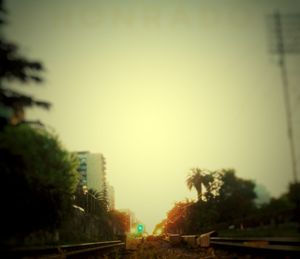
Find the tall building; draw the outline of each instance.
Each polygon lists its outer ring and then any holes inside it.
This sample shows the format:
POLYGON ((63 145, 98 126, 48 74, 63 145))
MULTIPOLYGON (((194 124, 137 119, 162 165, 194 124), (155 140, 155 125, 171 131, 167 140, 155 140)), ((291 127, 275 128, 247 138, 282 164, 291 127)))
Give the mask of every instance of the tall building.
POLYGON ((99 153, 91 153, 88 151, 79 151, 81 152, 76 152, 74 153, 78 156, 79 162, 78 172, 80 173, 81 177, 80 182, 81 180, 81 185, 97 190, 98 192, 102 192, 104 190, 105 182, 105 159, 103 155, 99 153))
POLYGON ((80 184, 83 186, 87 186, 87 157, 89 153, 88 151, 81 151, 79 152, 75 152, 73 153, 77 155, 79 161, 79 165, 78 169, 77 169, 80 174, 80 184))
POLYGON ((89 153, 87 157, 87 187, 90 188, 94 189, 102 193, 105 187, 105 169, 106 171, 105 164, 105 160, 103 155, 99 153, 89 153))
POLYGON ((81 176, 80 182, 82 186, 85 186, 90 189, 94 189, 101 193, 103 192, 106 186, 106 191, 109 209, 114 209, 114 188, 108 184, 105 177, 106 171, 106 162, 104 156, 100 153, 92 153, 88 151, 80 151, 78 152, 74 152, 77 156, 79 160, 79 164, 78 171, 81 176))
POLYGON ((114 210, 115 208, 115 194, 113 186, 112 186, 108 184, 107 185, 107 197, 109 206, 109 210, 114 210))

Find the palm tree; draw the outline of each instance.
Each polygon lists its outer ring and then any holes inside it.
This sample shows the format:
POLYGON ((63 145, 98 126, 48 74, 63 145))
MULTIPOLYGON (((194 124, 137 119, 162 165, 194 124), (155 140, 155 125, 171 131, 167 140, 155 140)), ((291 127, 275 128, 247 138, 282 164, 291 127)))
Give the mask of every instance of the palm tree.
POLYGON ((89 188, 88 191, 91 196, 94 196, 92 197, 96 200, 100 200, 101 196, 100 192, 98 190, 91 188, 89 188))
POLYGON ((196 189, 198 197, 198 202, 202 200, 202 195, 203 173, 205 171, 199 168, 192 168, 190 173, 186 180, 187 186, 190 190, 194 187, 196 189))
POLYGON ((89 202, 88 206, 90 207, 90 212, 94 213, 92 214, 97 214, 96 212, 101 202, 100 198, 101 196, 100 192, 95 189, 91 188, 88 188, 88 190, 86 194, 87 195, 87 199, 89 202))

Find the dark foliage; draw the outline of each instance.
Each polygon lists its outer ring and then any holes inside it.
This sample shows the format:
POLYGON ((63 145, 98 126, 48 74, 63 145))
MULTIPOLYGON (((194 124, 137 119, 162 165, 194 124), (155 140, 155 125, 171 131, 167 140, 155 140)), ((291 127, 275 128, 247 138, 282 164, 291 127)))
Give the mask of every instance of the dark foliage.
POLYGON ((4 130, 0 132, 0 168, 1 178, 4 184, 0 190, 0 202, 2 207, 1 214, 2 218, 1 222, 1 243, 18 242, 27 235, 33 232, 41 230, 53 230, 59 227, 63 220, 72 209, 72 199, 75 188, 78 182, 77 163, 68 152, 62 149, 57 139, 53 136, 43 129, 34 129, 26 125, 18 126, 6 126, 4 130))
MULTIPOLYGON (((37 106, 48 109, 51 107, 50 103, 46 101, 38 100, 31 96, 23 94, 17 91, 11 89, 11 83, 18 81, 23 85, 33 82, 38 83, 42 82, 43 80, 41 73, 44 69, 42 63, 38 61, 33 61, 22 56, 19 52, 19 47, 14 43, 7 41, 1 33, 0 36, 0 129, 4 127, 4 125, 11 123, 11 119, 14 115, 18 116, 17 114, 25 108, 28 107, 37 106)), ((0 1, 0 30, 6 23, 6 18, 7 12, 4 7, 3 1, 0 1)), ((21 122, 24 118, 19 117, 13 124, 21 122)))
MULTIPOLYGON (((206 191, 203 195, 198 193, 198 197, 204 197, 194 202, 179 202, 170 210, 165 224, 164 225, 165 232, 185 234, 195 234, 210 231, 220 226, 227 226, 233 224, 244 224, 245 220, 255 209, 254 200, 256 196, 254 190, 255 185, 252 181, 246 180, 236 177, 234 170, 230 169, 211 172, 199 169, 195 170, 197 174, 197 179, 201 178, 201 182, 206 191)), ((188 178, 191 182, 188 182, 188 188, 193 185, 193 178, 188 178)))

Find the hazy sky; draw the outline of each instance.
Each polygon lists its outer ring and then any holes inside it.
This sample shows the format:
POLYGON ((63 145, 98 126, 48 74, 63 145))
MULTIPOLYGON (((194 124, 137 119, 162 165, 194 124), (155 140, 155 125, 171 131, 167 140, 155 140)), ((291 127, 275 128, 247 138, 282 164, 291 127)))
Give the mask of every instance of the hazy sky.
MULTIPOLYGON (((196 191, 188 191, 185 182, 189 168, 196 167, 212 169, 235 168, 238 176, 265 185, 272 195, 277 196, 283 193, 292 179, 292 172, 289 145, 287 140, 285 114, 278 58, 268 51, 269 34, 265 18, 277 8, 284 13, 300 11, 300 1, 256 1, 252 0, 226 1, 147 1, 11 0, 6 3, 10 16, 5 35, 19 44, 24 55, 41 60, 46 68, 44 86, 27 87, 28 92, 39 98, 48 100, 54 104, 50 112, 36 109, 27 113, 29 119, 39 119, 54 128, 66 148, 71 151, 86 150, 103 153, 107 160, 107 177, 115 189, 116 208, 130 208, 149 230, 164 217, 174 202, 187 198, 196 198, 196 191)), ((287 60, 294 118, 294 129, 298 166, 300 162, 300 90, 299 55, 288 55, 287 60)))

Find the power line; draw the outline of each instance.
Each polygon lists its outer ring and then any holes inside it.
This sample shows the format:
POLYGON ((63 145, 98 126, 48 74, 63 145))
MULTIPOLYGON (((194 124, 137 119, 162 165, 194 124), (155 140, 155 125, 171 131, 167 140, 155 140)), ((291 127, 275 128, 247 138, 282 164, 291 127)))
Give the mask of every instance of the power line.
POLYGON ((279 63, 281 74, 283 90, 284 101, 286 114, 287 132, 288 137, 290 146, 291 157, 292 161, 292 169, 294 182, 297 182, 297 168, 296 151, 294 143, 293 124, 292 116, 289 84, 286 65, 286 60, 285 56, 288 52, 289 54, 296 53, 300 53, 300 14, 287 14, 283 15, 277 10, 271 17, 272 19, 271 28, 272 35, 273 40, 271 44, 271 52, 278 54, 279 58, 279 63), (282 21, 285 20, 285 23, 282 21))

